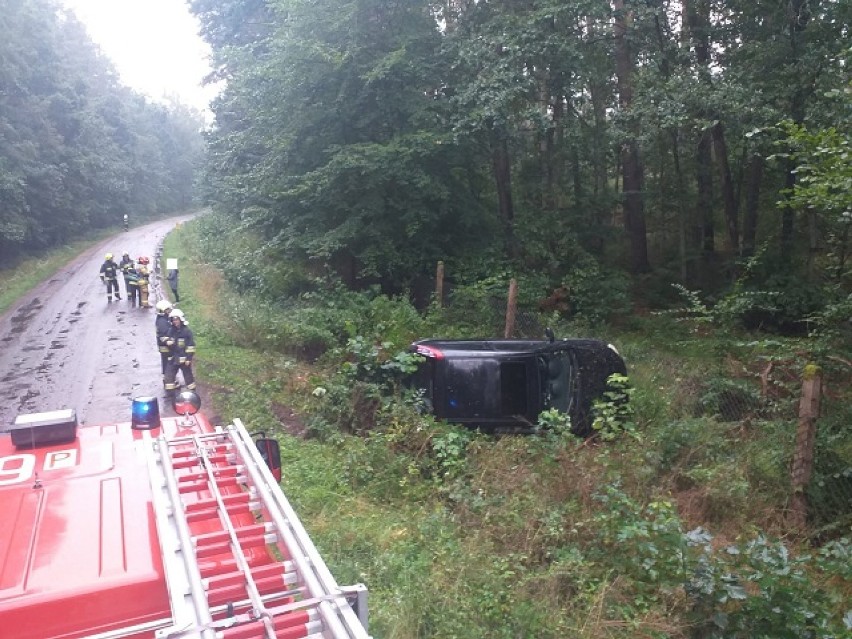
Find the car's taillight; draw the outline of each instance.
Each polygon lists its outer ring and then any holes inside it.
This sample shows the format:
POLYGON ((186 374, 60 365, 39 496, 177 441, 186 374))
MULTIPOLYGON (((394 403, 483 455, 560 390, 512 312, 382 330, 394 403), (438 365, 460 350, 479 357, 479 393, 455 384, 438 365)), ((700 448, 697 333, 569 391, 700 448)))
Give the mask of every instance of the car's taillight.
POLYGON ((438 349, 431 347, 423 345, 418 345, 416 348, 416 352, 421 355, 437 359, 443 359, 444 355, 442 351, 438 349))

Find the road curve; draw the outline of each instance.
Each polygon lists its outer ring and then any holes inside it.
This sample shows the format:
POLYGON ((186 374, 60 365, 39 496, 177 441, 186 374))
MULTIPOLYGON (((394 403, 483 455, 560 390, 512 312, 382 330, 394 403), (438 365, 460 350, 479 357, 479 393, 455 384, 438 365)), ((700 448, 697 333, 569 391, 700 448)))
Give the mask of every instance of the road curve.
MULTIPOLYGON (((75 259, 20 300, 0 318, 0 432, 12 425, 17 415, 68 408, 75 408, 80 425, 96 425, 129 420, 131 398, 148 395, 162 396, 160 360, 156 345, 154 325, 155 311, 129 305, 121 279, 121 301, 109 302, 98 273, 106 252, 112 252, 117 262, 126 251, 134 258, 144 254, 152 259, 151 305, 163 297, 158 276, 159 260, 155 259, 166 234, 189 216, 152 223, 109 238, 75 259)), ((169 412, 161 400, 161 413, 169 412)))

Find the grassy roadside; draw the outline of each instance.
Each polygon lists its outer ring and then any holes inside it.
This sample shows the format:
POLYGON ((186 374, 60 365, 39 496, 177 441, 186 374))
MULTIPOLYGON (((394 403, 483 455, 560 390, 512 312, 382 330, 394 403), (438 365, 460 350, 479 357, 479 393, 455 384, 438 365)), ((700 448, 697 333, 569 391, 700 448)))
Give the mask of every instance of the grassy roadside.
POLYGON ((87 249, 97 244, 116 231, 104 231, 91 238, 74 242, 50 251, 39 257, 28 258, 13 268, 0 270, 0 315, 9 309, 18 299, 87 249))

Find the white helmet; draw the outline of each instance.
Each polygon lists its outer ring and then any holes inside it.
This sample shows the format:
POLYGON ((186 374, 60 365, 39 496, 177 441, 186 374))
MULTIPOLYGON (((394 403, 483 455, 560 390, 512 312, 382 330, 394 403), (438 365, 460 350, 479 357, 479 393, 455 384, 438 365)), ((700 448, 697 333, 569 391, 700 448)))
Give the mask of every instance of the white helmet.
POLYGON ((168 300, 161 300, 156 303, 156 308, 157 312, 161 314, 165 314, 172 310, 173 306, 168 300))
POLYGON ((173 309, 169 314, 169 320, 176 318, 180 319, 182 323, 185 323, 185 317, 183 312, 179 309, 173 309))

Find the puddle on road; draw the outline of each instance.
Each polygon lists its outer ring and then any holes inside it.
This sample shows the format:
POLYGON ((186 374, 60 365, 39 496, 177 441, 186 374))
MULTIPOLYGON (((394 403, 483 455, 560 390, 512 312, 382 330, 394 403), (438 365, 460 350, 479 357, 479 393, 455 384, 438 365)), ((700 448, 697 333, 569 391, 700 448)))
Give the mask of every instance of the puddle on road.
POLYGON ((22 325, 29 321, 35 313, 43 307, 39 298, 34 298, 32 301, 19 309, 10 321, 13 327, 12 330, 13 333, 19 333, 25 327, 21 326, 19 327, 16 325, 22 325))

